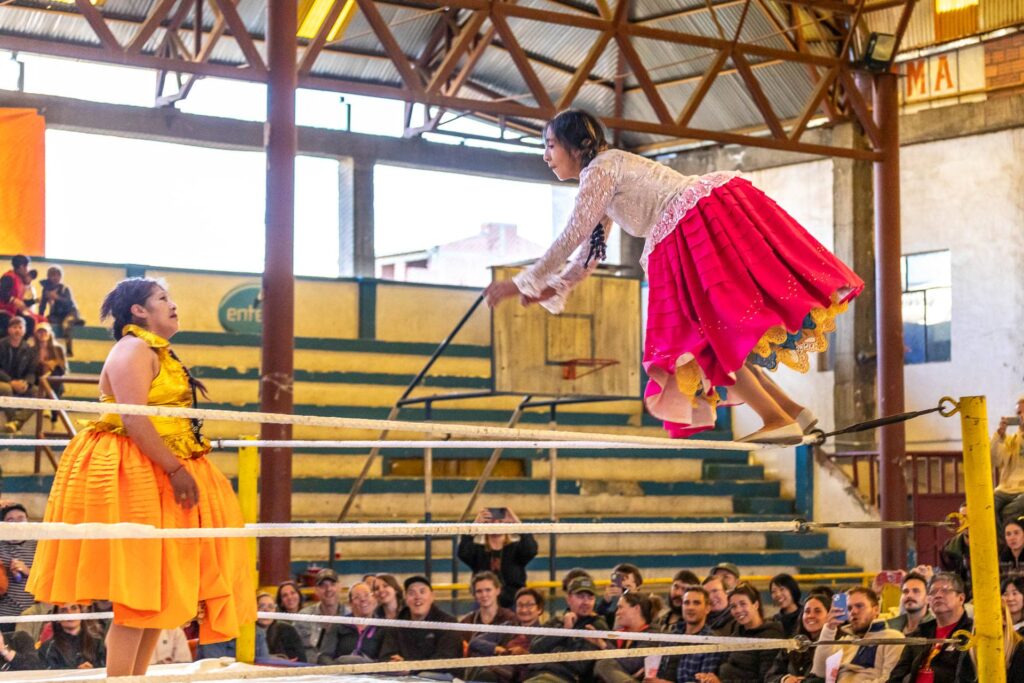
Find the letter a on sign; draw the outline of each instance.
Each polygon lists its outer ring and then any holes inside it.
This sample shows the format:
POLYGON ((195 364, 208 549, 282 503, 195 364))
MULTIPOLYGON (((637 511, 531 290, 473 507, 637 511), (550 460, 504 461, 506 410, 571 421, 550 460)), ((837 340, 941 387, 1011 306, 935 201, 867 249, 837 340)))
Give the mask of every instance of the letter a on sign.
POLYGON ((953 80, 947 55, 940 55, 936 62, 935 80, 933 90, 936 94, 945 91, 956 91, 956 86, 953 80))

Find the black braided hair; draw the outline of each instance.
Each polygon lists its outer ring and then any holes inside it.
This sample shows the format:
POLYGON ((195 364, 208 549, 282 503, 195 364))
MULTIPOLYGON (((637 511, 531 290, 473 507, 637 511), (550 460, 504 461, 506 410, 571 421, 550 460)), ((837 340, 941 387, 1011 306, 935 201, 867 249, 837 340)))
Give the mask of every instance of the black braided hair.
MULTIPOLYGON (((608 147, 603 127, 596 117, 588 112, 578 109, 567 109, 558 114, 546 125, 545 134, 550 132, 562 147, 572 153, 579 153, 581 168, 585 168, 597 155, 608 147)), ((586 268, 595 257, 598 261, 606 260, 606 235, 604 225, 599 223, 591 234, 589 251, 585 264, 586 268)))
POLYGON ((150 278, 138 277, 132 277, 121 281, 107 294, 101 306, 100 315, 101 320, 112 319, 111 331, 115 340, 120 340, 123 335, 123 328, 127 325, 136 322, 130 308, 134 305, 144 305, 156 288, 165 288, 162 281, 150 278))
POLYGON ((598 262, 606 260, 607 256, 606 249, 606 237, 603 223, 599 223, 593 230, 590 238, 588 255, 585 262, 584 267, 588 267, 592 259, 596 259, 598 262))

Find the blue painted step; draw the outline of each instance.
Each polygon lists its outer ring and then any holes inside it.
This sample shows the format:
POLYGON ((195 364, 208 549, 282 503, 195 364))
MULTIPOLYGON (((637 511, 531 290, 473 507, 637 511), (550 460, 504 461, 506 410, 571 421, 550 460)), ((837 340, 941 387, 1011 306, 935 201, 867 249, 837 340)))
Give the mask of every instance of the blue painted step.
MULTIPOLYGON (((328 371, 311 371, 295 368, 294 379, 298 382, 400 386, 405 387, 412 381, 414 375, 383 373, 328 371)), ((448 375, 429 375, 422 380, 422 386, 446 388, 477 389, 489 389, 492 384, 490 377, 448 375)), ((259 380, 259 368, 244 369, 198 365, 190 365, 189 369, 194 375, 203 379, 248 380, 259 380)), ((75 361, 74 366, 75 373, 88 374, 99 374, 103 366, 103 361, 75 361)))
POLYGON ((738 497, 733 499, 733 510, 737 513, 767 514, 772 513, 783 514, 787 513, 794 514, 793 501, 785 499, 760 497, 738 497))
POLYGON ((764 478, 764 467, 760 465, 751 465, 745 464, 746 454, 744 453, 743 463, 734 463, 716 462, 705 460, 702 467, 702 479, 709 480, 759 480, 764 478))
MULTIPOLYGON (((295 349, 304 349, 351 352, 430 356, 437 348, 437 343, 387 341, 372 339, 332 339, 317 337, 294 337, 295 349)), ((261 335, 240 334, 223 332, 191 331, 183 331, 175 334, 174 341, 176 345, 191 345, 260 347, 262 343, 261 335)), ((491 358, 491 347, 487 345, 476 345, 452 343, 445 350, 445 356, 491 358)), ((95 326, 87 326, 78 329, 75 333, 76 338, 111 342, 110 332, 107 328, 95 326)))
MULTIPOLYGON (((627 447, 611 449, 571 449, 559 450, 558 459, 584 458, 593 459, 666 459, 710 461, 728 463, 745 463, 749 455, 744 451, 734 451, 703 449, 631 449, 627 447)), ((491 453, 491 449, 474 448, 458 450, 437 449, 434 453, 434 459, 487 459, 491 453)), ((501 459, 540 459, 549 457, 547 449, 504 449, 501 459)), ((392 459, 397 458, 422 457, 423 449, 397 448, 382 448, 385 465, 392 459)), ((332 454, 347 451, 354 453, 365 453, 369 449, 331 449, 332 454)), ((758 479, 763 477, 750 476, 748 477, 731 477, 741 479, 758 479)), ((297 449, 295 452, 310 452, 297 449)))
MULTIPOLYGON (((642 494, 649 496, 744 496, 759 500, 779 495, 779 482, 767 481, 736 482, 732 481, 689 481, 685 482, 639 482, 642 494)), ((548 495, 549 481, 539 479, 502 479, 490 480, 484 488, 484 493, 516 495, 548 495)), ((366 480, 361 491, 365 494, 418 494, 423 492, 423 480, 419 478, 387 478, 366 480)), ((347 493, 351 488, 354 478, 300 478, 293 481, 293 491, 297 493, 347 493)), ((434 479, 432 491, 436 494, 470 494, 476 483, 475 479, 434 479)), ((559 495, 581 495, 582 482, 561 480, 556 484, 559 495)))

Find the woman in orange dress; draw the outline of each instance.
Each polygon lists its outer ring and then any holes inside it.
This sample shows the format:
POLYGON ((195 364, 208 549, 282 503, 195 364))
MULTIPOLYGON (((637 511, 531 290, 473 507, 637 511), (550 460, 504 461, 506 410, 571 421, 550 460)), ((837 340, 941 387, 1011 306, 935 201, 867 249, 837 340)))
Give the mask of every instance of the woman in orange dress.
MULTIPOLYGON (((40 601, 62 604, 85 603, 94 600, 112 600, 115 618, 107 636, 108 676, 144 675, 162 629, 176 628, 195 617, 201 601, 206 609, 200 632, 200 642, 218 642, 237 637, 241 625, 255 620, 253 576, 244 539, 41 540, 27 588, 40 601)), ((240 527, 244 521, 229 481, 206 457, 210 444, 199 432, 201 423, 184 418, 104 415, 79 432, 64 451, 48 500, 45 522, 135 522, 161 528, 240 527)), ((113 319, 112 332, 117 341, 106 360, 100 378, 101 402, 187 407, 194 404, 197 384, 169 347, 169 340, 179 329, 177 310, 161 281, 132 277, 119 283, 103 302, 101 317, 113 319)))

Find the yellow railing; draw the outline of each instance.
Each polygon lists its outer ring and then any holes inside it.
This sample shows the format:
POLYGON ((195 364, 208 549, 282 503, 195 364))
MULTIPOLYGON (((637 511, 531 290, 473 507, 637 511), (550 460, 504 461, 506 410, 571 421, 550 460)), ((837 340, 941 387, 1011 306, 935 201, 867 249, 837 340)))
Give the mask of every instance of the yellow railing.
MULTIPOLYGON (((840 572, 836 573, 802 574, 793 575, 794 580, 801 583, 843 581, 855 581, 865 586, 870 586, 871 581, 876 577, 876 572, 840 572)), ((435 591, 466 591, 469 587, 467 583, 450 583, 446 584, 436 583, 432 585, 435 591)), ((562 585, 560 581, 529 581, 526 586, 541 589, 556 588, 560 589, 562 585)), ((661 585, 670 585, 673 581, 672 577, 657 577, 644 579, 644 586, 661 585)), ((745 575, 742 580, 754 583, 768 583, 773 575, 745 575)), ((594 581, 597 586, 602 587, 610 584, 610 580, 603 579, 594 581)))
MULTIPOLYGON (((800 574, 793 575, 794 579, 800 583, 856 582, 868 588, 877 574, 873 572, 837 572, 835 573, 800 574)), ((433 589, 437 592, 463 592, 469 590, 468 583, 433 583, 433 589)), ((561 589, 561 581, 528 581, 527 586, 532 588, 543 589, 561 589)), ((653 577, 644 580, 644 586, 669 586, 673 581, 672 577, 653 577)), ((774 575, 744 575, 743 580, 758 584, 767 584, 774 575)), ((600 579, 594 582, 598 587, 608 586, 611 582, 607 579, 600 579)), ((261 590, 274 594, 276 590, 276 586, 264 586, 261 590)), ((303 586, 302 591, 308 597, 313 594, 313 588, 303 586)))

